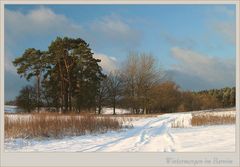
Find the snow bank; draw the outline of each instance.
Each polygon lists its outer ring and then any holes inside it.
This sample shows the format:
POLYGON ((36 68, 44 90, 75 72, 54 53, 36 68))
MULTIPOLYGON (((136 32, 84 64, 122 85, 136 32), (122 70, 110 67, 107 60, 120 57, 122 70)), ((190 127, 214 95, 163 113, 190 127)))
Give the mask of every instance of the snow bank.
POLYGON ((183 114, 178 114, 176 115, 176 119, 172 122, 171 126, 174 127, 179 128, 183 128, 192 127, 191 122, 192 117, 192 113, 181 113, 183 114))
POLYGON ((10 119, 8 120, 11 121, 17 121, 15 120, 27 121, 32 118, 32 115, 30 114, 8 114, 4 116, 10 119))
MULTIPOLYGON (((129 110, 125 109, 116 108, 115 111, 116 114, 130 114, 131 112, 129 110)), ((101 113, 104 114, 113 114, 113 108, 103 108, 101 113)))
POLYGON ((213 125, 209 126, 197 126, 190 128, 175 128, 171 129, 171 133, 174 137, 176 139, 177 145, 175 145, 175 149, 179 152, 234 152, 236 147, 235 142, 235 125, 213 125))

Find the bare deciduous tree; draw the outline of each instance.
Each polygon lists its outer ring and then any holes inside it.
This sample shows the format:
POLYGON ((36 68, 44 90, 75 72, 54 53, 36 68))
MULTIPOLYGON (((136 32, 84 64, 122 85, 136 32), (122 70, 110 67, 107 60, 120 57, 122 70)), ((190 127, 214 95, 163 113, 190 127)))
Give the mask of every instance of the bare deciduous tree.
POLYGON ((151 95, 151 89, 157 84, 159 84, 163 77, 163 74, 157 63, 157 62, 151 54, 141 53, 143 54, 131 53, 130 53, 124 66, 123 71, 124 88, 125 96, 130 104, 129 105, 133 112, 138 113, 141 109, 146 115, 150 107, 151 95))
POLYGON ((101 114, 103 104, 104 106, 108 98, 108 80, 109 79, 105 78, 100 82, 100 86, 98 90, 97 89, 96 103, 98 110, 98 114, 101 114))
POLYGON ((122 83, 121 74, 120 72, 116 70, 116 71, 111 72, 108 77, 107 81, 107 85, 109 98, 113 108, 113 115, 117 114, 116 113, 115 110, 117 101, 121 94, 122 88, 122 83))

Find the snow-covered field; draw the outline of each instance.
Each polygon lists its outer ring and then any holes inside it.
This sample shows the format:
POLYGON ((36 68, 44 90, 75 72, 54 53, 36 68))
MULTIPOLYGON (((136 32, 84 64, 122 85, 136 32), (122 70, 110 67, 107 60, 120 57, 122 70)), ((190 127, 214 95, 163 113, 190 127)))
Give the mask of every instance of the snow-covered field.
MULTIPOLYGON (((5 139, 5 151, 10 152, 20 151, 21 152, 41 151, 46 152, 235 152, 235 125, 222 125, 200 126, 192 127, 190 123, 192 113, 187 113, 180 113, 166 114, 153 117, 143 117, 132 119, 131 123, 133 128, 112 132, 108 132, 104 134, 88 135, 73 137, 66 137, 62 139, 5 139), (181 122, 183 126, 180 128, 172 128, 173 122, 181 122)), ((236 114, 236 111, 220 111, 222 112, 213 111, 219 114, 236 114)))
MULTIPOLYGON (((130 111, 126 109, 122 109, 116 108, 115 111, 116 114, 130 114, 131 112, 130 111)), ((113 109, 111 108, 103 108, 101 114, 113 114, 113 109)))
MULTIPOLYGON (((5 105, 4 108, 4 112, 7 113, 16 113, 21 110, 16 107, 18 106, 5 105)), ((129 110, 116 108, 115 112, 117 113, 115 114, 130 114, 130 111, 129 110)), ((101 112, 101 114, 113 114, 113 109, 111 108, 103 108, 101 112)))
POLYGON ((7 113, 16 113, 18 111, 17 106, 5 105, 4 108, 4 112, 7 113))

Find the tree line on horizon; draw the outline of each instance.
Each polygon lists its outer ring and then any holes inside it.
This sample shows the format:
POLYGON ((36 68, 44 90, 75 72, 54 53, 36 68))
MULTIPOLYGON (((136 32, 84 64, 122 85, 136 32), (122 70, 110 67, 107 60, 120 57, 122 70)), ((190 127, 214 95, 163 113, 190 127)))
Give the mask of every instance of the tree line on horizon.
POLYGON ((124 63, 119 70, 114 70, 107 74, 103 72, 102 68, 99 64, 100 60, 94 58, 91 48, 83 39, 79 38, 74 39, 66 37, 62 38, 58 37, 49 45, 47 52, 31 48, 26 49, 24 53, 12 62, 17 69, 17 73, 28 81, 34 77, 36 81, 34 85, 28 85, 22 88, 19 94, 13 102, 24 111, 28 112, 35 111, 39 112, 41 108, 50 111, 72 112, 93 111, 101 114, 103 107, 112 107, 114 115, 116 107, 130 109, 133 114, 146 114, 164 112, 179 112, 219 108, 235 107, 235 88, 228 88, 205 90, 196 92, 190 91, 184 91, 174 82, 167 79, 164 74, 163 69, 161 69, 153 55, 145 53, 139 53, 131 52, 124 63))

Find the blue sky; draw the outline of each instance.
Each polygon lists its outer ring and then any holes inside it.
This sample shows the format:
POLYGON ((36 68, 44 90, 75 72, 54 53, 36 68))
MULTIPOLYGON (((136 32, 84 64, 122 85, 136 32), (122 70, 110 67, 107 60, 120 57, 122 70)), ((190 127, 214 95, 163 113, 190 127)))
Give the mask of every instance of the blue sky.
POLYGON ((5 5, 5 96, 6 100, 13 99, 18 93, 21 87, 27 83, 16 74, 16 70, 11 63, 12 60, 22 54, 26 48, 32 47, 46 50, 51 41, 60 36, 80 37, 87 41, 94 52, 96 58, 102 59, 102 65, 105 71, 108 72, 119 66, 131 51, 151 53, 155 56, 158 61, 160 66, 166 70, 167 75, 185 90, 196 90, 218 88, 235 85, 235 54, 236 50, 235 37, 235 5, 5 5))

